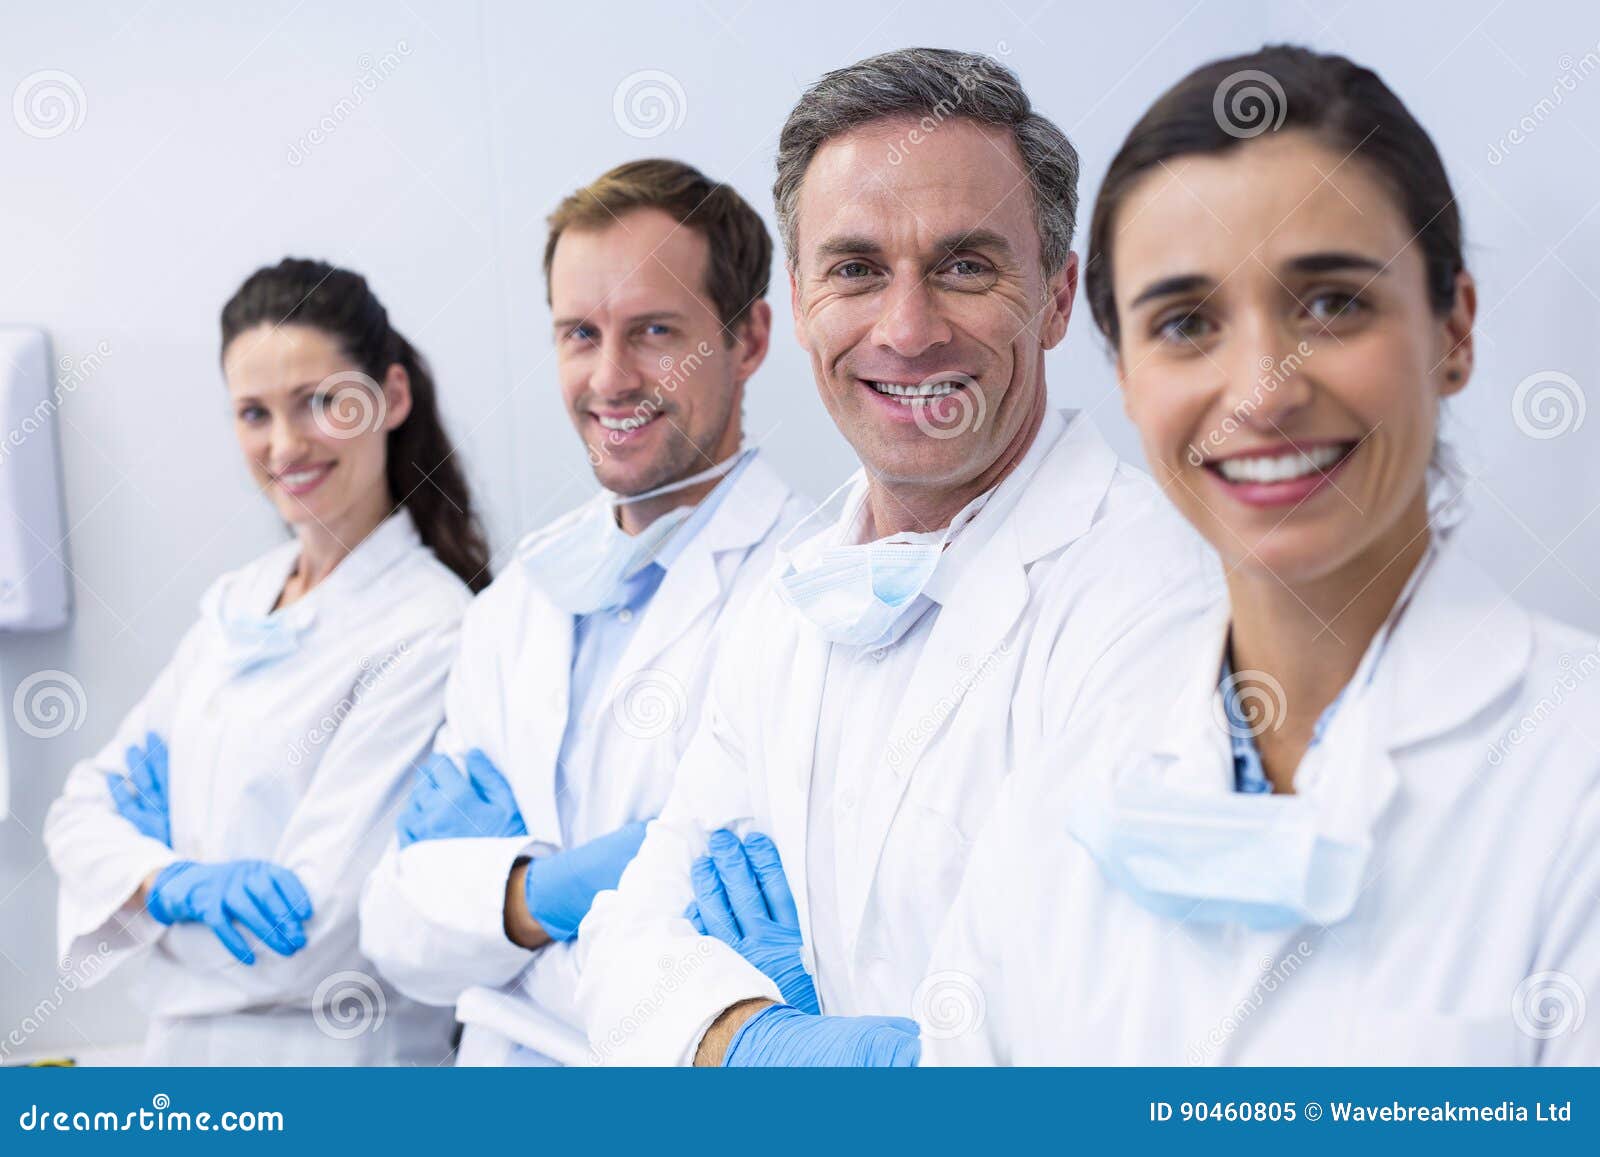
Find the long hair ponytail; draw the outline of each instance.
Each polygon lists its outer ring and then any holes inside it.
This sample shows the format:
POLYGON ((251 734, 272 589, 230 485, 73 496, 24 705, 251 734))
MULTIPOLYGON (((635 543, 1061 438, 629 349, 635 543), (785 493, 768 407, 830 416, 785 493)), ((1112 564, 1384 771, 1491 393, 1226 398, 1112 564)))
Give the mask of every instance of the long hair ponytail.
POLYGON ((221 315, 221 341, 223 352, 238 335, 256 326, 298 324, 313 327, 333 337, 369 378, 381 383, 394 363, 403 366, 410 380, 411 409, 404 421, 387 435, 385 472, 393 499, 409 511, 423 543, 476 594, 491 581, 488 544, 472 503, 470 490, 440 416, 434 379, 424 357, 389 322, 387 311, 361 275, 315 260, 287 258, 252 274, 225 305, 221 315))

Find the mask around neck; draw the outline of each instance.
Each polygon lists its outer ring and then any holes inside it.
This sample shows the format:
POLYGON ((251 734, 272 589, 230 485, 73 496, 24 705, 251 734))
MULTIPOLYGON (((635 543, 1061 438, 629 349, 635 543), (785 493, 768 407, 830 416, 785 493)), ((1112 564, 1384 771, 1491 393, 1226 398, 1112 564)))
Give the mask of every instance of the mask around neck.
POLYGON ((1338 838, 1323 830, 1314 801, 1302 796, 1267 796, 1186 790, 1171 783, 1104 783, 1076 793, 1067 815, 1068 832, 1088 851, 1107 880, 1151 912, 1176 920, 1200 923, 1237 923, 1256 930, 1286 929, 1309 923, 1329 925, 1348 917, 1358 899, 1370 849, 1369 840, 1338 838))
POLYGON ((942 530, 900 533, 862 544, 829 543, 827 539, 842 527, 845 534, 862 523, 869 490, 861 480, 853 479, 836 491, 817 511, 794 528, 780 547, 781 564, 776 580, 780 596, 829 642, 849 646, 876 646, 893 637, 933 577, 947 545, 981 510, 989 494, 976 498, 942 530))
POLYGON ((605 490, 595 497, 570 524, 557 533, 539 539, 524 551, 521 560, 533 581, 557 607, 570 614, 585 615, 621 606, 627 599, 627 584, 661 552, 670 538, 694 514, 694 505, 679 506, 658 517, 636 536, 622 531, 618 515, 621 507, 684 490, 730 473, 751 450, 743 450, 710 468, 640 494, 623 497, 605 490))

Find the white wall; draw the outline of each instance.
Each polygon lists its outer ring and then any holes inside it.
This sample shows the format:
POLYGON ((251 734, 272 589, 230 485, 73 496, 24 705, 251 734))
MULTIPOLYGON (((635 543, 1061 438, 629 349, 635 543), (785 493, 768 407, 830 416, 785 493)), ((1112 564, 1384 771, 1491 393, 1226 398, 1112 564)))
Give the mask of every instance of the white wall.
MULTIPOLYGON (((44 140, 0 115, 0 321, 47 327, 58 357, 82 359, 103 341, 111 351, 59 411, 77 617, 63 633, 0 639, 0 694, 41 668, 68 671, 87 692, 78 727, 48 741, 28 737, 5 712, 13 761, 12 815, 0 823, 0 1035, 25 1026, 31 1051, 134 1040, 139 1020, 120 982, 56 998, 53 881, 38 837, 43 815, 71 762, 101 743, 171 650, 209 579, 273 543, 280 532, 236 461, 216 361, 216 312, 245 273, 288 252, 346 263, 369 275, 399 325, 436 364, 446 410, 499 547, 587 492, 586 466, 556 401, 539 263, 545 212, 569 189, 626 157, 675 154, 736 185, 769 216, 776 130, 800 89, 821 72, 873 52, 920 42, 1003 54, 1084 155, 1084 218, 1111 152, 1147 101, 1196 62, 1282 38, 1345 51, 1380 69, 1436 135, 1460 193, 1484 298, 1479 371, 1457 406, 1458 437, 1483 473, 1469 536, 1474 551, 1528 604, 1600 629, 1600 461, 1590 453, 1600 416, 1559 438, 1532 440, 1512 421, 1513 388, 1537 370, 1569 373, 1597 407, 1595 325, 1600 290, 1600 72, 1578 79, 1556 107, 1536 107, 1588 53, 1600 60, 1600 14, 1579 0, 1546 9, 1537 21, 1487 0, 1417 5, 1361 0, 1322 13, 1305 4, 1165 2, 1083 6, 843 2, 534 6, 502 0, 313 6, 277 0, 228 7, 187 2, 35 6, 13 13, 0 44, 0 97, 42 70, 64 70, 82 88, 82 125, 44 140), (618 84, 645 69, 667 72, 682 91, 682 122, 649 139, 625 133, 612 109, 618 84), (1508 151, 1502 138, 1526 116, 1534 129, 1508 151), (332 128, 318 144, 307 137, 324 117, 332 128)), ((750 425, 797 484, 820 496, 847 471, 851 458, 816 401, 808 367, 784 326, 749 402, 750 425)), ((1121 450, 1138 455, 1085 309, 1049 370, 1059 402, 1094 408, 1121 450)))

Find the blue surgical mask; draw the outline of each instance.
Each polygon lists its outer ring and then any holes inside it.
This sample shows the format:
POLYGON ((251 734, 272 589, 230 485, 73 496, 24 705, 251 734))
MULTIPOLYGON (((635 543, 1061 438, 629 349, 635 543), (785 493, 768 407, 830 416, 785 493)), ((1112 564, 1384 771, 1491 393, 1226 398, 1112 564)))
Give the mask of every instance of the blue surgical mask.
POLYGON ((684 490, 730 473, 748 451, 742 451, 711 468, 640 494, 624 497, 603 490, 571 521, 556 532, 534 539, 520 556, 533 581, 558 608, 577 616, 621 606, 627 600, 627 584, 661 552, 670 537, 688 520, 696 507, 687 505, 668 511, 635 536, 625 533, 619 525, 618 510, 623 506, 684 490))
POLYGON ((776 580, 780 596, 830 642, 850 646, 877 646, 889 639, 917 605, 951 539, 978 513, 988 496, 981 496, 961 511, 945 530, 902 534, 863 544, 828 544, 827 540, 841 524, 848 529, 861 526, 868 489, 857 479, 852 479, 793 529, 780 546, 782 560, 776 580))
POLYGON ((223 663, 236 675, 245 674, 289 656, 298 650, 302 638, 315 621, 315 608, 302 602, 282 610, 264 615, 244 612, 229 603, 238 599, 230 600, 226 591, 220 591, 207 610, 217 627, 221 642, 223 663))
POLYGON ((1320 830, 1314 803, 1305 797, 1186 791, 1169 784, 1113 785, 1108 792, 1080 794, 1068 814, 1068 830, 1090 853, 1107 879, 1147 909, 1174 920, 1204 923, 1237 923, 1260 930, 1289 928, 1308 923, 1328 925, 1348 917, 1359 895, 1371 844, 1333 838, 1320 830))

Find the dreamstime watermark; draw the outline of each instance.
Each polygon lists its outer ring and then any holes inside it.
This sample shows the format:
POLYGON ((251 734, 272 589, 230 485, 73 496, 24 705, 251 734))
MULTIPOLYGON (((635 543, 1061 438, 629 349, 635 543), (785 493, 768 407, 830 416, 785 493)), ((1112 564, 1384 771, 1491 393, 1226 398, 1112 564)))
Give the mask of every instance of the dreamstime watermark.
POLYGON ((82 126, 87 114, 87 100, 83 87, 72 74, 59 70, 41 70, 24 77, 13 92, 13 114, 15 123, 26 135, 38 139, 49 139, 61 136, 82 126))
POLYGON ((50 420, 66 398, 98 372, 112 352, 111 344, 102 338, 88 354, 76 359, 67 354, 58 359, 58 373, 50 396, 40 400, 0 442, 0 465, 16 449, 41 430, 48 428, 50 420))
POLYGON ((1265 1003, 1269 997, 1286 983, 1313 955, 1314 950, 1311 944, 1303 940, 1291 951, 1279 958, 1263 957, 1258 964, 1259 975, 1248 993, 1197 1041, 1190 1042, 1187 1052, 1188 1062, 1192 1065, 1202 1065, 1219 1050, 1265 1003))
POLYGON ((1542 370, 1529 375, 1518 384, 1513 393, 1511 406, 1514 423, 1523 434, 1538 440, 1550 440, 1581 429, 1586 415, 1586 397, 1582 388, 1572 376, 1556 370, 1542 370))
POLYGON ((649 69, 631 73, 620 81, 613 93, 613 116, 616 124, 628 135, 637 139, 650 139, 682 126, 687 113, 687 96, 680 82, 671 74, 661 70, 649 69))
POLYGON ((1260 372, 1250 396, 1235 405, 1221 423, 1197 442, 1191 442, 1187 451, 1187 460, 1191 466, 1199 467, 1206 461, 1208 449, 1216 449, 1240 429, 1271 394, 1298 372, 1315 350, 1307 341, 1301 340, 1294 351, 1282 358, 1263 355, 1257 364, 1260 372))
POLYGON ((937 440, 946 440, 980 430, 986 415, 986 398, 976 379, 964 374, 939 374, 925 381, 919 389, 945 382, 956 383, 951 392, 911 403, 913 422, 922 433, 937 440))
POLYGON ((975 53, 963 58, 962 67, 956 79, 955 87, 950 94, 937 101, 928 112, 921 116, 910 130, 890 145, 887 159, 890 166, 897 166, 905 160, 912 149, 927 140, 947 121, 961 115, 965 100, 978 86, 983 74, 995 66, 997 58, 1008 57, 1011 52, 1007 41, 1000 40, 991 56, 975 53))
POLYGON ((650 668, 631 673, 620 685, 613 707, 614 718, 619 729, 633 738, 646 741, 659 738, 678 729, 687 715, 687 693, 681 681, 669 672, 660 669, 650 668))
POLYGON ((1517 986, 1511 998, 1512 1019, 1518 1030, 1535 1039, 1544 1040, 1576 1033, 1582 1025, 1586 1014, 1586 997, 1583 989, 1575 978, 1560 971, 1542 971, 1528 976, 1517 986))
POLYGON ((1260 70, 1248 69, 1230 74, 1219 83, 1213 98, 1213 112, 1217 125, 1229 135, 1239 139, 1249 139, 1282 127, 1287 114, 1287 99, 1281 84, 1270 74, 1260 70))
POLYGON ((940 971, 925 977, 915 989, 912 999, 912 1016, 918 1023, 923 1035, 933 1039, 954 1039, 981 1028, 986 1018, 987 1004, 983 990, 973 977, 960 971, 940 971))
POLYGON ((287 757, 288 766, 297 767, 310 755, 312 750, 330 740, 348 715, 378 686, 387 679, 411 654, 408 640, 401 640, 395 649, 374 663, 371 657, 364 657, 360 663, 360 671, 350 693, 340 699, 332 708, 313 724, 310 730, 291 745, 287 757))
POLYGON ((361 72, 351 86, 349 95, 340 98, 327 113, 323 114, 314 126, 291 143, 285 158, 291 166, 297 167, 303 163, 314 149, 327 141, 399 67, 402 59, 409 56, 412 50, 407 41, 399 40, 393 49, 376 58, 365 52, 356 60, 361 72))
POLYGON ((971 690, 989 678, 1013 649, 1009 638, 975 662, 970 655, 960 655, 956 661, 961 673, 946 693, 937 700, 903 733, 890 742, 885 759, 892 770, 899 770, 911 753, 935 734, 960 705, 971 690))
POLYGON ((171 1109, 171 1097, 165 1093, 156 1093, 151 1099, 151 1106, 122 1113, 104 1110, 53 1111, 33 1103, 19 1115, 18 1126, 24 1132, 88 1133, 103 1132, 183 1133, 190 1132, 282 1132, 286 1129, 282 1111, 226 1110, 217 1115, 207 1111, 194 1112, 171 1109))
POLYGON ((375 977, 358 970, 342 970, 325 977, 316 987, 312 996, 312 1011, 314 1023, 324 1035, 337 1040, 349 1040, 367 1033, 376 1033, 383 1025, 386 1015, 386 998, 382 987, 375 977))
POLYGON ((69 956, 61 960, 56 982, 51 992, 36 1003, 0 1041, 0 1062, 8 1060, 61 1009, 68 996, 97 982, 110 955, 110 948, 104 940, 96 945, 95 950, 75 963, 69 956))
POLYGON ((14 692, 12 704, 14 718, 23 732, 36 739, 53 739, 70 730, 75 731, 81 728, 87 713, 87 700, 84 688, 80 681, 68 672, 56 669, 47 669, 32 673, 21 681, 14 692))
POLYGON ((1550 717, 1563 706, 1578 687, 1600 670, 1600 648, 1577 656, 1563 654, 1558 661, 1562 671, 1553 682, 1549 693, 1543 696, 1491 745, 1487 759, 1489 766, 1500 766, 1512 748, 1519 746, 1534 735, 1550 717))
POLYGON ((387 417, 387 400, 382 388, 372 377, 360 371, 348 370, 330 375, 319 384, 315 397, 313 420, 318 429, 328 437, 338 440, 347 440, 382 429, 387 417))
POLYGON ((679 358, 663 354, 657 363, 660 374, 652 395, 635 404, 629 429, 607 430, 601 445, 587 448, 591 467, 597 467, 605 458, 607 450, 620 444, 633 429, 649 421, 658 413, 664 410, 666 398, 676 392, 710 358, 716 355, 716 348, 702 339, 691 352, 679 358))
POLYGON ((1555 112, 1578 87, 1580 82, 1600 70, 1600 43, 1575 61, 1570 53, 1560 55, 1558 61, 1559 73, 1551 84, 1549 96, 1542 97, 1509 129, 1489 145, 1486 160, 1494 167, 1505 161, 1512 150, 1530 138, 1555 112))
POLYGON ((682 956, 664 955, 657 959, 658 976, 647 995, 643 997, 598 1040, 591 1039, 590 1058, 594 1064, 601 1065, 662 1010, 669 998, 684 987, 688 980, 713 954, 712 940, 702 936, 691 951, 682 956))
POLYGON ((1281 683, 1269 673, 1261 670, 1246 670, 1232 673, 1222 683, 1219 696, 1214 702, 1214 714, 1217 722, 1224 732, 1233 735, 1240 731, 1252 740, 1269 730, 1276 731, 1282 727, 1287 714, 1286 693, 1281 683))

